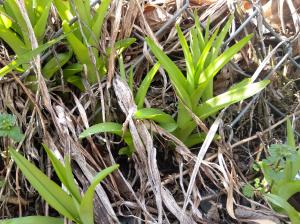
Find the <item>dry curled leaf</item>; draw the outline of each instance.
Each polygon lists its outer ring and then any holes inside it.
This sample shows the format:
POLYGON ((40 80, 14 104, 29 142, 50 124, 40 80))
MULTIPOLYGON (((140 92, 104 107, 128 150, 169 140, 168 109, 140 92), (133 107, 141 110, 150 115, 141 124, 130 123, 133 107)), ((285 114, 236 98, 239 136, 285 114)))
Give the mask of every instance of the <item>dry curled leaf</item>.
POLYGON ((144 7, 144 15, 148 23, 152 30, 158 30, 171 16, 170 14, 161 7, 157 5, 151 4, 146 4, 144 7))
POLYGON ((291 0, 277 1, 270 0, 268 1, 262 1, 263 7, 262 5, 263 14, 267 21, 276 29, 281 30, 282 30, 284 33, 286 29, 290 30, 295 31, 297 25, 299 25, 300 0, 296 0, 290 1, 291 0), (296 18, 295 20, 295 16, 299 18, 298 19, 296 18), (299 21, 295 21, 296 19, 299 21))

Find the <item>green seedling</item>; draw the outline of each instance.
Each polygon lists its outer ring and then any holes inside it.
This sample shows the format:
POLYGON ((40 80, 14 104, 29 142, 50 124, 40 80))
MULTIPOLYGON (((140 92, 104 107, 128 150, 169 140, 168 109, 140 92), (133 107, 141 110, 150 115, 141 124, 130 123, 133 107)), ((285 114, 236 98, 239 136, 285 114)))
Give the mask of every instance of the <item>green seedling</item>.
MULTIPOLYGON (((53 208, 66 218, 78 224, 94 224, 93 207, 93 199, 96 186, 108 175, 114 171, 119 167, 117 164, 107 168, 98 173, 94 178, 91 184, 83 195, 82 197, 77 186, 71 169, 70 158, 66 157, 63 165, 60 160, 58 160, 48 147, 44 145, 44 147, 58 177, 67 190, 67 192, 65 191, 34 165, 30 162, 14 149, 9 150, 11 156, 30 183, 38 192, 43 199, 53 208)), ((64 223, 63 218, 31 216, 29 217, 24 217, 0 221, 0 224, 6 224, 10 223, 19 224, 32 224, 43 223, 60 224, 64 223)))
POLYGON ((300 169, 300 151, 296 144, 291 122, 287 120, 287 144, 274 144, 269 147, 269 156, 265 159, 261 161, 260 166, 263 173, 266 184, 264 197, 269 201, 274 209, 279 212, 288 215, 293 224, 299 223, 300 217, 300 212, 295 209, 288 201, 292 196, 300 191, 300 180, 295 178, 300 169))
POLYGON ((17 126, 16 119, 13 115, 0 113, 0 137, 6 137, 10 138, 16 142, 17 142, 21 141, 24 136, 21 131, 21 129, 17 126))

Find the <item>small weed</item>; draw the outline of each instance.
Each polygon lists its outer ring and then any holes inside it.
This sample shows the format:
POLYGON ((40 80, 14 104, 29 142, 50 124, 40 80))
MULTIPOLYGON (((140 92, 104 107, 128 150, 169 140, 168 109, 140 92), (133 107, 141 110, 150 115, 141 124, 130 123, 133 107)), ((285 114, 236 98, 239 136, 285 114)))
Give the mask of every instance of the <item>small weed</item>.
POLYGON ((21 141, 24 135, 22 134, 21 129, 17 126, 16 119, 13 115, 0 113, 0 137, 8 137, 17 142, 21 141))
POLYGON ((300 214, 288 201, 292 196, 300 191, 300 180, 296 180, 296 176, 300 169, 300 150, 296 145, 293 131, 290 120, 287 120, 287 144, 274 144, 269 147, 269 156, 265 159, 260 162, 260 166, 264 176, 264 180, 263 180, 266 184, 260 186, 264 186, 264 196, 271 204, 274 209, 279 212, 288 215, 293 224, 299 223, 300 218, 300 214))

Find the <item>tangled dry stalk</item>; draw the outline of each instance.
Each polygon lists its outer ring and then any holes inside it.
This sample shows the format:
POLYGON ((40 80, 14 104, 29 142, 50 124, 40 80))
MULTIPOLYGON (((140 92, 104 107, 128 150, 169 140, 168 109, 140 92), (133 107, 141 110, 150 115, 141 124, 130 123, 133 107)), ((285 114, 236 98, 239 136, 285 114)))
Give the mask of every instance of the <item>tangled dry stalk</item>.
MULTIPOLYGON (((277 223, 285 218, 271 211, 265 202, 249 200, 241 194, 240 190, 253 174, 248 169, 268 143, 280 139, 281 131, 276 129, 285 119, 286 115, 293 117, 297 128, 299 113, 299 71, 298 56, 300 18, 298 12, 300 1, 261 1, 262 4, 247 5, 245 0, 236 4, 232 1, 221 0, 199 1, 156 1, 152 2, 132 0, 112 2, 109 14, 105 23, 100 47, 114 46, 115 40, 135 36, 139 41, 125 53, 126 68, 133 64, 135 71, 135 81, 138 82, 148 67, 154 63, 144 41, 144 37, 149 36, 181 65, 182 60, 174 26, 175 22, 181 24, 182 29, 186 31, 194 24, 190 16, 193 10, 199 10, 200 20, 204 24, 209 16, 214 27, 221 26, 231 12, 236 14, 235 26, 227 42, 236 40, 248 33, 255 33, 256 37, 249 46, 245 49, 224 69, 216 80, 217 91, 223 92, 229 85, 253 72, 261 79, 270 78, 273 82, 266 92, 256 95, 253 100, 225 109, 210 126, 198 120, 199 128, 208 133, 206 140, 201 147, 190 150, 180 141, 151 122, 137 121, 132 119, 136 106, 128 86, 118 77, 118 71, 115 67, 115 54, 110 54, 107 79, 93 86, 85 93, 81 94, 66 86, 49 87, 40 72, 41 61, 37 57, 32 63, 39 85, 38 91, 34 93, 23 83, 24 77, 14 73, 0 80, 0 111, 14 114, 25 133, 26 137, 24 141, 19 143, 17 148, 23 152, 29 160, 33 161, 51 177, 52 171, 48 161, 40 147, 41 142, 46 143, 61 160, 64 154, 70 155, 73 160, 74 174, 79 185, 84 191, 97 171, 117 162, 121 164, 121 169, 113 174, 97 187, 95 202, 96 223, 238 223, 242 222, 269 223, 277 223), (109 135, 99 136, 82 141, 78 139, 79 132, 91 125, 91 119, 101 115, 103 120, 117 120, 123 122, 123 128, 130 130, 136 150, 132 158, 127 159, 117 155, 116 148, 118 141, 109 135), (218 130, 223 140, 214 141, 213 136, 218 130), (100 111, 95 111, 96 105, 100 106, 100 111), (277 7, 274 2, 284 3, 277 7), (282 85, 282 80, 287 81, 287 85, 282 85), (168 150, 172 144, 175 150, 168 150)), ((24 216, 30 214, 52 214, 53 212, 39 197, 7 156, 6 149, 11 143, 6 139, 1 139, 2 159, 1 164, 1 178, 3 182, 0 193, 1 203, 1 217, 24 216), (41 205, 34 209, 33 204, 41 205)), ((169 102, 176 103, 164 71, 160 69, 160 75, 151 89, 147 99, 149 104, 159 105, 172 111, 172 106, 169 102)), ((11 59, 3 43, 1 49, 1 64, 6 65, 11 59)), ((49 36, 57 35, 55 24, 49 27, 49 36)), ((51 18, 57 18, 56 12, 52 11, 51 18)), ((33 34, 32 43, 36 43, 33 34)))

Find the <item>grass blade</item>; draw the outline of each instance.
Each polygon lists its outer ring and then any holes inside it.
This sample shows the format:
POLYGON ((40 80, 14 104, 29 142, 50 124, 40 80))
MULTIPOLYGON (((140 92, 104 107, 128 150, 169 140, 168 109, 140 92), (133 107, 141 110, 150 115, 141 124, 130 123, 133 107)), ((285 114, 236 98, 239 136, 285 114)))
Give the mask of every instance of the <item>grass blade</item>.
POLYGON ((231 59, 239 50, 243 48, 252 37, 254 35, 249 35, 245 37, 237 43, 228 49, 222 54, 213 61, 200 75, 198 84, 199 83, 202 87, 203 88, 205 88, 208 82, 208 81, 212 80, 215 75, 219 72, 221 68, 228 63, 231 59))
POLYGON ((51 40, 48 42, 32 50, 21 55, 15 60, 10 63, 1 69, 0 70, 0 78, 2 77, 14 69, 15 69, 22 64, 29 63, 30 60, 36 56, 41 53, 48 48, 61 40, 67 36, 67 34, 65 35, 63 35, 58 38, 51 40))
POLYGON ((288 118, 287 121, 287 144, 294 148, 296 148, 295 140, 294 131, 292 127, 291 121, 288 118))
POLYGON ((184 102, 185 102, 188 107, 191 107, 191 100, 189 96, 188 91, 190 91, 190 89, 187 81, 182 73, 172 60, 160 49, 156 45, 154 41, 149 38, 145 39, 151 50, 155 56, 169 75, 171 81, 178 95, 182 100, 184 102))
POLYGON ((104 123, 100 123, 92 126, 83 131, 79 136, 79 138, 85 138, 95 134, 107 132, 112 133, 117 135, 122 136, 123 131, 122 129, 122 125, 118 123, 110 122, 106 122, 104 123))
POLYGON ((96 186, 107 176, 114 171, 119 168, 119 165, 117 164, 114 165, 109 167, 103 170, 96 175, 91 184, 85 193, 82 199, 82 201, 80 207, 80 217, 84 224, 94 224, 94 220, 93 213, 94 209, 93 208, 93 199, 96 186))
POLYGON ((196 114, 201 118, 199 119, 204 119, 211 115, 228 106, 250 97, 259 92, 263 89, 269 84, 269 80, 265 80, 260 82, 252 84, 249 84, 243 87, 230 90, 203 103, 196 109, 196 114))
POLYGON ((146 95, 151 83, 153 78, 158 70, 160 66, 160 63, 156 63, 147 74, 145 78, 143 80, 139 88, 138 89, 135 99, 135 101, 137 105, 138 108, 142 108, 143 106, 146 95))
POLYGON ((135 119, 149 119, 159 123, 160 126, 170 132, 174 131, 177 127, 177 125, 174 119, 168 114, 167 114, 159 109, 153 108, 145 108, 137 110, 134 116, 135 119))
POLYGON ((187 80, 189 84, 189 85, 192 89, 194 86, 194 71, 193 60, 192 55, 190 51, 186 40, 179 26, 177 25, 176 24, 176 28, 178 35, 180 43, 181 44, 184 55, 185 60, 186 62, 187 76, 187 80))
POLYGON ((40 223, 43 224, 62 224, 64 223, 64 219, 60 218, 51 217, 43 216, 29 216, 27 217, 21 217, 12 219, 2 220, 1 219, 0 224, 36 224, 40 223))
POLYGON ((44 144, 43 145, 43 146, 55 170, 55 172, 60 180, 71 194, 76 199, 79 204, 81 200, 80 194, 76 185, 74 181, 74 177, 71 170, 70 166, 70 162, 68 158, 66 158, 65 165, 65 166, 62 164, 60 160, 58 160, 51 150, 44 144))
POLYGON ((78 213, 76 208, 73 203, 72 198, 65 192, 54 182, 51 180, 42 172, 35 166, 25 159, 23 156, 13 149, 9 150, 11 156, 14 160, 24 175, 29 181, 34 188, 38 191, 42 198, 46 200, 49 204, 60 213, 71 220, 78 221, 78 213))

